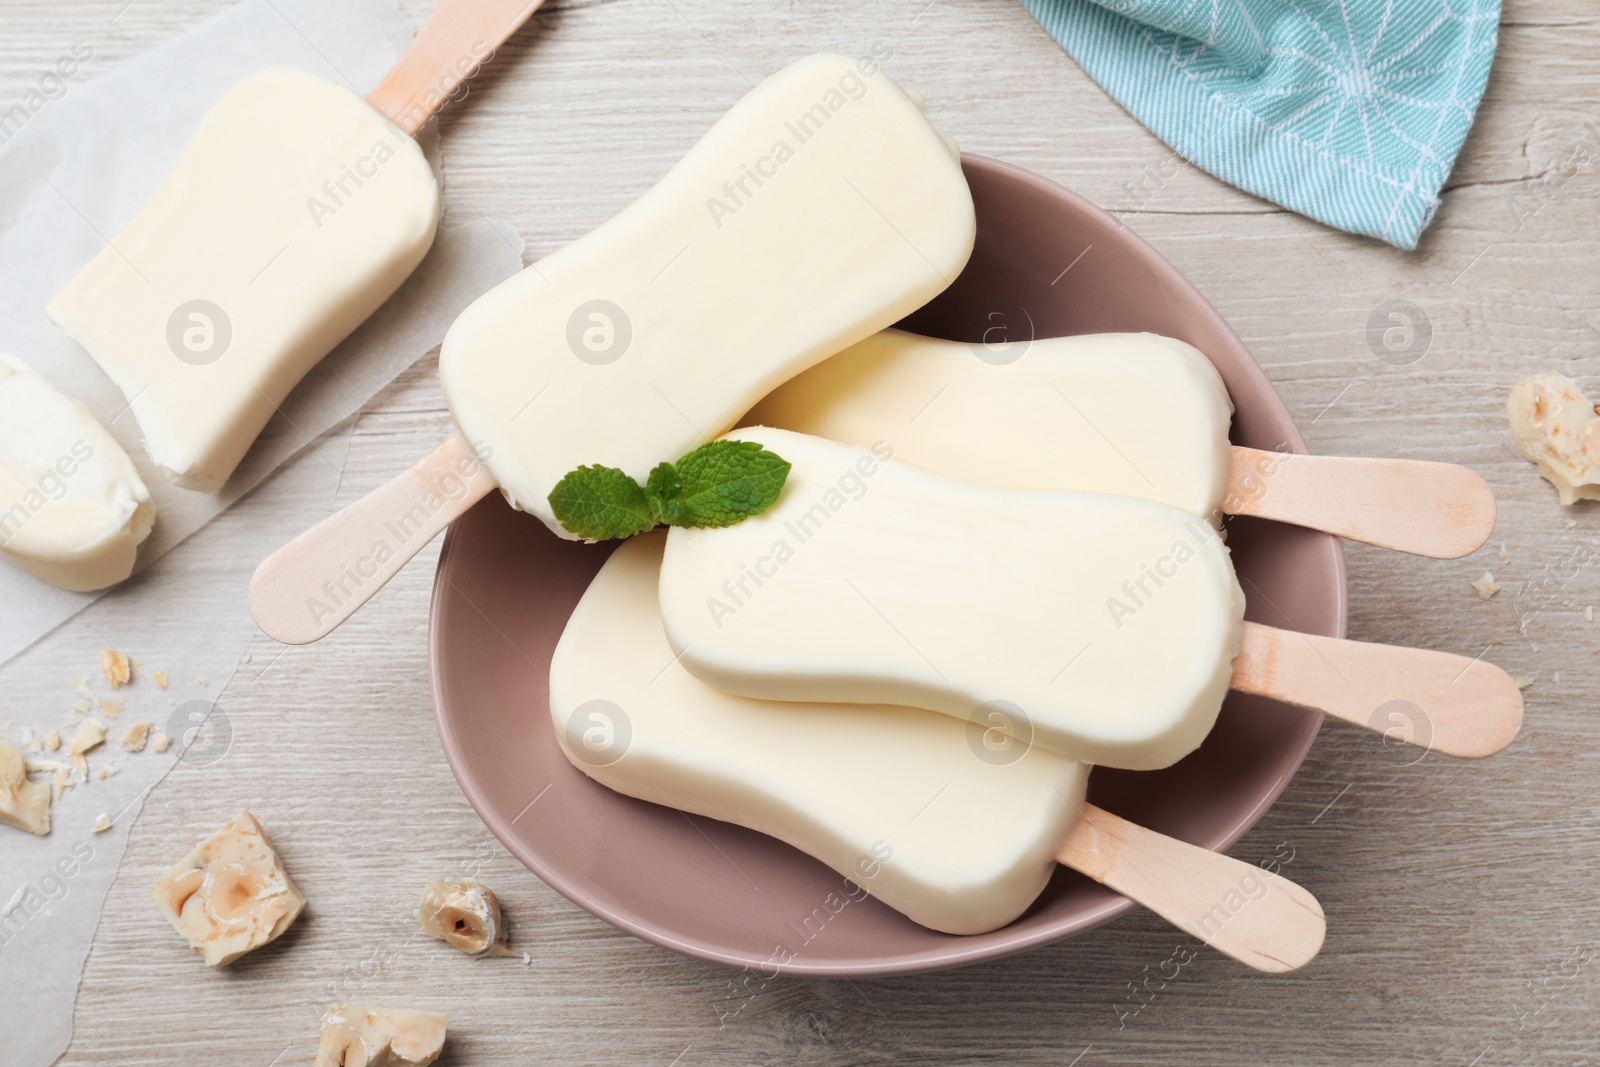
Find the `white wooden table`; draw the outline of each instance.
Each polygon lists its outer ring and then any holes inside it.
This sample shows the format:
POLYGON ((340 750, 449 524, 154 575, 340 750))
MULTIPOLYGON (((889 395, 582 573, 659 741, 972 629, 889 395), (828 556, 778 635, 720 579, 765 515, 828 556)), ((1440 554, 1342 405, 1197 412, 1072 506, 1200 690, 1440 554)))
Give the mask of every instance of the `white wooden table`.
MULTIPOLYGON (((1600 148, 1600 77, 1594 11, 1579 0, 1511 1, 1486 101, 1434 226, 1415 255, 1330 231, 1185 168, 1158 180, 1131 224, 1194 280, 1250 344, 1317 452, 1459 460, 1487 476, 1502 503, 1495 548, 1446 564, 1350 546, 1351 636, 1473 654, 1533 677, 1523 737, 1491 762, 1396 761, 1374 736, 1330 722, 1288 792, 1233 852, 1250 861, 1292 848, 1288 874, 1318 894, 1330 919, 1326 949, 1305 971, 1274 980, 1205 954, 1164 984, 1156 975, 1182 937, 1143 911, 1069 942, 956 972, 882 981, 780 981, 723 1025, 730 972, 634 940, 572 906, 510 859, 475 818, 444 764, 429 712, 425 621, 436 546, 332 639, 282 655, 263 636, 223 699, 235 728, 229 755, 207 768, 181 765, 147 801, 104 910, 78 1000, 76 1038, 63 1063, 309 1064, 320 1006, 333 997, 437 1007, 451 1016, 450 1064, 689 1064, 938 1062, 1141 1063, 1578 1063, 1600 1059, 1600 762, 1595 635, 1583 608, 1600 600, 1598 568, 1565 566, 1579 547, 1600 544, 1595 506, 1567 511, 1508 443, 1503 398, 1520 376, 1557 367, 1600 389, 1600 173, 1587 166, 1520 221, 1512 205, 1583 142, 1600 148), (266 818, 312 908, 281 946, 216 974, 199 965, 154 913, 145 890, 154 873, 245 803, 266 818), (419 939, 408 918, 422 880, 481 856, 531 963, 471 960, 419 939), (1374 307, 1393 298, 1415 301, 1432 320, 1433 346, 1418 364, 1397 368, 1375 357, 1365 334, 1374 307), (1483 603, 1468 584, 1488 568, 1506 588, 1483 603)), ((1128 201, 1122 186, 1173 173, 1171 153, 1097 88, 1019 6, 1006 0, 767 1, 557 0, 472 85, 472 105, 447 116, 447 210, 513 220, 535 258, 581 235, 641 194, 750 83, 806 52, 893 46, 892 75, 927 94, 930 116, 966 148, 1031 167, 1105 204, 1128 201)), ((0 9, 0 102, 16 98, 76 40, 93 40, 101 70, 225 6, 226 0, 6 0, 0 9)), ((448 426, 433 367, 426 362, 374 401, 361 417, 342 490, 351 500, 437 441, 448 426)), ((419 25, 431 0, 403 0, 419 25)))

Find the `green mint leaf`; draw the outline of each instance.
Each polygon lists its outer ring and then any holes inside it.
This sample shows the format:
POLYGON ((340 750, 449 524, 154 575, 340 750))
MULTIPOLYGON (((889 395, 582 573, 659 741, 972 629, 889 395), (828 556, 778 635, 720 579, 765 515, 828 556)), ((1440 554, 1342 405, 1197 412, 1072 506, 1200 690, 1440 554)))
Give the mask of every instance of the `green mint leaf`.
POLYGON ((674 464, 663 462, 651 471, 646 482, 645 491, 648 496, 653 515, 657 522, 673 525, 679 524, 684 514, 684 504, 682 500, 683 482, 674 464))
POLYGON ((666 518, 667 507, 663 505, 663 520, 673 525, 692 527, 726 527, 766 511, 778 499, 792 465, 754 442, 721 440, 704 444, 675 463, 675 493, 669 500, 675 516, 666 518))
POLYGON ((555 516, 566 530, 590 541, 628 538, 660 524, 689 527, 726 527, 767 510, 778 499, 792 465, 752 441, 711 441, 673 463, 658 463, 642 487, 623 470, 601 466, 581 466, 561 478, 548 497, 555 516))
POLYGON ((594 541, 629 537, 652 528, 657 521, 645 490, 623 470, 602 466, 581 466, 563 477, 549 494, 549 502, 556 517, 567 530, 587 540, 594 541))

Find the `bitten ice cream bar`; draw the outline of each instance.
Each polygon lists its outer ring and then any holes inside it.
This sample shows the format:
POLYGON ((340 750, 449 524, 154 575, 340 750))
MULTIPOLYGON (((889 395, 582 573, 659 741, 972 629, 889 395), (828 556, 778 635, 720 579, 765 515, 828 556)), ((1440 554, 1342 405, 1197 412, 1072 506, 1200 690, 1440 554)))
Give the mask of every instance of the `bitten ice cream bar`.
POLYGON ((138 545, 150 534, 156 512, 146 487, 125 451, 82 403, 56 389, 49 381, 17 358, 0 353, 0 554, 17 566, 61 588, 76 591, 97 591, 127 578, 134 567, 138 545))

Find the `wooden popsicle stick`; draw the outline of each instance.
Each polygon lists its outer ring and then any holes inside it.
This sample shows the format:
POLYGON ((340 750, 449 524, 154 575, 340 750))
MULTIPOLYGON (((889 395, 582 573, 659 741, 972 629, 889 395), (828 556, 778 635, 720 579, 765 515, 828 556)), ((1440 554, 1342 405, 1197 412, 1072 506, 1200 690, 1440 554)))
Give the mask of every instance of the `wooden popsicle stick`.
POLYGON ((440 0, 435 10, 379 86, 366 98, 369 103, 412 137, 494 54, 495 50, 517 31, 542 4, 544 0, 440 0))
POLYGON ((1480 758, 1502 750, 1518 735, 1523 717, 1523 699, 1515 681, 1496 666, 1454 654, 1311 635, 1244 622, 1240 651, 1233 664, 1232 688, 1307 708, 1382 733, 1387 737, 1454 756, 1480 758))
POLYGON ((457 433, 402 473, 354 503, 334 513, 270 555, 255 570, 249 588, 249 604, 257 625, 272 638, 287 644, 306 644, 325 636, 357 610, 440 531, 499 485, 465 438, 457 433))
POLYGON ((1231 857, 1151 831, 1087 803, 1079 821, 1056 854, 1056 860, 1139 903, 1219 951, 1257 970, 1280 973, 1300 968, 1316 956, 1324 940, 1327 921, 1314 895, 1287 879, 1231 857))
POLYGON ((1224 510, 1232 514, 1256 516, 1304 526, 1362 542, 1432 558, 1450 559, 1465 556, 1483 545, 1494 528, 1497 506, 1489 486, 1475 472, 1455 464, 1400 459, 1320 456, 1275 452, 1232 446, 1224 510))

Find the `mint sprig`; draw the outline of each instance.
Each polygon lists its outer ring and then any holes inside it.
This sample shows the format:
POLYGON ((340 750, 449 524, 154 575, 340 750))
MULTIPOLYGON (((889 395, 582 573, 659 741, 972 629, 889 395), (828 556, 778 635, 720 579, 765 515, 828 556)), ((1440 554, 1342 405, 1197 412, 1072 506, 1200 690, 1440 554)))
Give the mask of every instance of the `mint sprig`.
POLYGON ((554 513, 565 529, 589 541, 628 538, 660 524, 685 527, 727 527, 768 510, 778 499, 792 465, 753 441, 719 440, 703 445, 673 463, 662 462, 651 471, 643 487, 620 469, 601 466, 581 466, 561 478, 548 497, 554 513))

